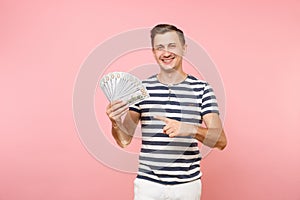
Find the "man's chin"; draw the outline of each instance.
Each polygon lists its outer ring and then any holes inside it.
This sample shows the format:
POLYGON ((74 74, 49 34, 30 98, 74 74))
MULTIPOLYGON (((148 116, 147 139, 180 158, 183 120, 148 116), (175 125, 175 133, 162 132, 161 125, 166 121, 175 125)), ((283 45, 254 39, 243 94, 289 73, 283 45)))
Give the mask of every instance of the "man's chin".
POLYGON ((163 71, 167 72, 171 72, 175 71, 175 67, 172 65, 165 65, 161 64, 160 66, 163 71))

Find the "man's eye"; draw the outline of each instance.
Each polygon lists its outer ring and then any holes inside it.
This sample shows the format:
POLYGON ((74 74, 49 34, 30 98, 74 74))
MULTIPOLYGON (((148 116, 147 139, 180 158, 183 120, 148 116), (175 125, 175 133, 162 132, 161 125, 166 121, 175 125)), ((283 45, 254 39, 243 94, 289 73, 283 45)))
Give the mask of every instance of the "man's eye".
POLYGON ((169 48, 173 49, 176 48, 176 44, 171 44, 170 43, 169 48))
POLYGON ((164 47, 160 46, 155 49, 159 51, 163 50, 163 48, 164 47))

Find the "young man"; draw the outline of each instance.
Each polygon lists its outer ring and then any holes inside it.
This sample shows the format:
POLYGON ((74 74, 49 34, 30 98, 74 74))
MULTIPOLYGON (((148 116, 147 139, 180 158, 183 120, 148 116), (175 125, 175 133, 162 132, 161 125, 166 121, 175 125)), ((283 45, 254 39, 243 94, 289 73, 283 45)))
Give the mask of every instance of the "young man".
POLYGON ((159 73, 143 81, 150 95, 150 97, 139 103, 129 107, 125 102, 119 101, 113 102, 107 106, 106 112, 112 123, 112 133, 118 145, 124 148, 130 143, 139 120, 141 120, 142 132, 142 145, 139 160, 139 169, 137 177, 134 182, 134 192, 135 200, 158 200, 162 199, 183 200, 191 200, 195 199, 199 200, 201 195, 201 177, 200 164, 201 156, 198 147, 198 141, 212 148, 224 149, 227 143, 225 134, 223 130, 216 99, 212 89, 208 83, 185 73, 182 66, 182 57, 185 53, 187 48, 183 32, 179 29, 172 25, 164 24, 159 24, 151 30, 152 51, 160 69, 159 73), (201 126, 203 120, 206 127, 201 126), (122 122, 121 116, 126 115, 122 122))

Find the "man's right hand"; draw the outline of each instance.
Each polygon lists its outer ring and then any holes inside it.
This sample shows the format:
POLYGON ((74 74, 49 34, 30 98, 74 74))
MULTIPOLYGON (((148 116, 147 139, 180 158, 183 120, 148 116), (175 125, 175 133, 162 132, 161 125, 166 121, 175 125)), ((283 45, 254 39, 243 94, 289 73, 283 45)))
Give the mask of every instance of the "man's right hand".
POLYGON ((129 109, 129 107, 127 103, 123 101, 119 100, 117 100, 112 102, 107 106, 106 111, 106 113, 110 120, 111 120, 113 127, 119 126, 121 122, 121 118, 129 109))

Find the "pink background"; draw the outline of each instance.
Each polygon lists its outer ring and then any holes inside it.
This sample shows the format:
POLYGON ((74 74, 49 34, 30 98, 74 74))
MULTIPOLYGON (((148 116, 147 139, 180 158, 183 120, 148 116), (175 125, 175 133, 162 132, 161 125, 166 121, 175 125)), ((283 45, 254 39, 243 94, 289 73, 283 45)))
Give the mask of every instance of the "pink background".
MULTIPOLYGON (((228 138, 228 147, 222 152, 215 150, 202 161, 203 179, 203 200, 228 199, 258 200, 263 199, 277 200, 281 199, 300 200, 300 144, 299 124, 300 116, 299 74, 300 70, 300 2, 291 0, 271 1, 205 1, 148 1, 102 1, 7 1, 0 1, 0 85, 1 89, 0 146, 0 200, 26 199, 31 200, 67 200, 132 199, 134 174, 120 172, 105 166, 92 157, 83 146, 77 134, 72 111, 72 95, 74 83, 81 64, 95 47, 107 39, 121 32, 142 27, 150 27, 162 22, 172 23, 183 29, 187 35, 203 46, 216 64, 223 80, 226 94, 226 109, 224 125, 228 138)), ((106 120, 104 113, 99 119, 106 120)))

